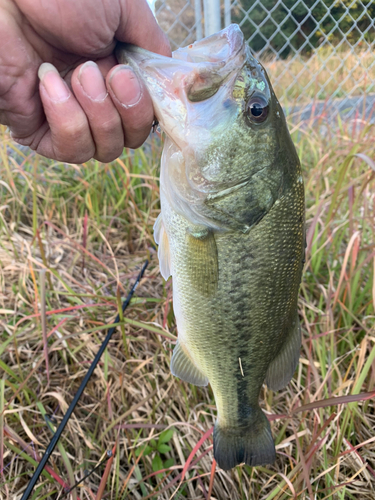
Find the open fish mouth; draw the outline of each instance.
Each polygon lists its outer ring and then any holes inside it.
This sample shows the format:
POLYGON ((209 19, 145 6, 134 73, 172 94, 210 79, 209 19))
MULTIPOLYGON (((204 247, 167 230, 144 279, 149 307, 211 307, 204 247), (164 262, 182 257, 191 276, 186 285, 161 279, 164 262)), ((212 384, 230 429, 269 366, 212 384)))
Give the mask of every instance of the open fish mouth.
POLYGON ((196 144, 209 144, 213 132, 219 127, 225 127, 229 119, 238 112, 236 104, 231 98, 231 92, 236 75, 249 55, 242 32, 236 24, 230 26, 216 34, 174 52, 172 58, 159 55, 130 44, 117 44, 116 55, 120 63, 129 64, 145 83, 152 98, 156 117, 161 127, 181 150, 188 144, 194 148, 196 144))

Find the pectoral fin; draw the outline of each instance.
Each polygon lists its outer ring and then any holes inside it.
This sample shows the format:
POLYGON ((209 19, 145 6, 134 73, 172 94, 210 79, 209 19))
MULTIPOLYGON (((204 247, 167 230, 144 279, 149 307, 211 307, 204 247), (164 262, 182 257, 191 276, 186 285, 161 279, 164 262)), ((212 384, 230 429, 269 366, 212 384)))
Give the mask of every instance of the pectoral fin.
POLYGON ((178 340, 175 348, 174 348, 170 366, 172 374, 184 381, 193 384, 197 386, 206 386, 208 383, 208 379, 201 372, 196 366, 192 360, 188 355, 183 349, 178 340))
POLYGON ((171 274, 170 257, 170 250, 168 237, 165 230, 163 222, 161 213, 160 213, 154 225, 154 239, 158 246, 158 253, 160 272, 164 279, 167 280, 171 274))
POLYGON ((266 377, 266 383, 269 388, 276 391, 282 389, 289 383, 292 378, 299 361, 300 350, 301 346, 301 333, 298 315, 296 317, 292 324, 288 338, 277 356, 269 366, 266 377))
POLYGON ((206 228, 202 229, 196 228, 192 228, 186 232, 187 248, 187 252, 186 259, 190 281, 193 288, 198 292, 205 297, 210 297, 216 292, 218 283, 218 260, 216 243, 214 233, 206 228))

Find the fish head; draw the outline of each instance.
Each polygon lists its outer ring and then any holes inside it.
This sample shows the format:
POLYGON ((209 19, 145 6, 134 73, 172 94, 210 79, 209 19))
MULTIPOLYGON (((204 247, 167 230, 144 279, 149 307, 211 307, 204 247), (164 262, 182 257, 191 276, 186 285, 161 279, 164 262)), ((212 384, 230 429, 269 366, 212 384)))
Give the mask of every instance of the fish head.
POLYGON ((211 142, 213 135, 227 127, 228 121, 232 121, 237 113, 236 106, 230 97, 231 89, 239 67, 243 66, 246 56, 246 49, 242 33, 235 24, 221 32, 174 52, 172 58, 161 56, 132 45, 122 44, 124 50, 118 58, 132 66, 145 82, 152 99, 156 117, 161 127, 180 149, 191 148, 202 149, 211 142))
MULTIPOLYGON (((130 64, 145 83, 152 99, 156 118, 167 137, 162 160, 161 187, 177 211, 187 214, 196 223, 202 223, 222 227, 229 219, 214 217, 215 199, 231 203, 231 197, 226 195, 239 189, 267 167, 272 167, 272 178, 268 184, 262 205, 270 207, 277 197, 282 181, 283 174, 275 163, 282 150, 292 150, 293 164, 298 160, 286 126, 284 115, 264 68, 253 56, 238 25, 231 25, 222 31, 174 52, 171 59, 128 44, 120 44, 117 50, 117 56, 120 62, 130 64), (210 214, 207 203, 211 203, 213 209, 210 214)), ((251 221, 240 221, 245 231, 251 221)), ((257 191, 262 190, 258 181, 257 191)))

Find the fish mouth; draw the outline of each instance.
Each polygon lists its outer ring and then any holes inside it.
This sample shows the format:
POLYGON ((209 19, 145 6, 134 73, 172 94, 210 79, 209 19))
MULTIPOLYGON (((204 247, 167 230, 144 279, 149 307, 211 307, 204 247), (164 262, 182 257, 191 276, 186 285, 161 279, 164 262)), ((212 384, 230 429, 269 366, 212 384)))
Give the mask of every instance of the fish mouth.
MULTIPOLYGON (((177 49, 172 55, 173 60, 183 61, 191 63, 219 63, 220 65, 224 62, 235 56, 243 47, 245 42, 243 34, 238 25, 233 24, 215 34, 182 48, 177 49)), ((132 44, 119 42, 116 47, 116 55, 119 62, 123 64, 127 64, 139 66, 141 62, 145 60, 149 61, 170 62, 171 58, 157 54, 132 44)))
POLYGON ((171 58, 157 54, 130 44, 119 43, 116 48, 116 56, 120 63, 130 65, 136 73, 145 83, 153 102, 155 116, 161 127, 177 146, 182 150, 188 145, 192 148, 210 143, 214 128, 227 124, 229 118, 236 114, 237 108, 231 94, 233 79, 245 62, 248 54, 243 34, 237 25, 231 25, 220 32, 174 52, 171 58))

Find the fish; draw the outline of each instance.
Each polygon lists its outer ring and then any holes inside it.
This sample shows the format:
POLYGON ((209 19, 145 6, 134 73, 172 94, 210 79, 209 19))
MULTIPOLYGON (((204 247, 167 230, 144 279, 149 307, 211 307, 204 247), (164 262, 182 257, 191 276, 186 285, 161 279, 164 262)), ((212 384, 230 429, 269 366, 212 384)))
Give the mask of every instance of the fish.
POLYGON ((175 51, 171 59, 128 44, 121 44, 116 48, 119 62, 130 65, 145 83, 152 100, 156 119, 166 136, 160 166, 160 192, 161 210, 154 227, 154 237, 158 247, 160 271, 166 281, 172 275, 173 289, 173 305, 178 334, 170 365, 172 374, 184 381, 199 386, 210 384, 215 398, 217 414, 213 435, 215 460, 220 468, 228 470, 242 463, 252 466, 272 464, 277 456, 269 422, 259 403, 260 392, 264 383, 273 391, 284 388, 292 378, 299 360, 301 335, 297 304, 305 253, 305 218, 304 187, 300 161, 288 130, 285 117, 265 70, 252 54, 239 27, 232 24, 220 32, 175 51))

